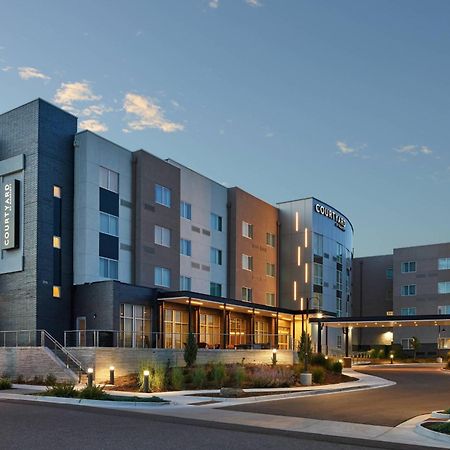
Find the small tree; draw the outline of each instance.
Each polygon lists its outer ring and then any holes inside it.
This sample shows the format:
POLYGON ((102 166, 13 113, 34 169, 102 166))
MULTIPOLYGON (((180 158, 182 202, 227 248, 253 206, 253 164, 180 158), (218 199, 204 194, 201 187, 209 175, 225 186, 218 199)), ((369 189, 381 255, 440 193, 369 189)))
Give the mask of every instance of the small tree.
POLYGON ((304 371, 307 372, 308 370, 308 363, 310 360, 312 354, 312 350, 311 339, 309 335, 309 334, 304 331, 303 331, 301 335, 301 338, 299 342, 298 349, 297 354, 298 352, 299 361, 304 363, 304 371))
POLYGON ((413 350, 413 357, 414 361, 416 360, 417 350, 420 348, 421 344, 418 338, 414 336, 415 337, 412 337, 411 345, 413 350))
POLYGON ((186 363, 187 367, 192 367, 195 363, 197 355, 198 348, 195 336, 192 332, 189 332, 187 341, 184 352, 184 359, 186 363))

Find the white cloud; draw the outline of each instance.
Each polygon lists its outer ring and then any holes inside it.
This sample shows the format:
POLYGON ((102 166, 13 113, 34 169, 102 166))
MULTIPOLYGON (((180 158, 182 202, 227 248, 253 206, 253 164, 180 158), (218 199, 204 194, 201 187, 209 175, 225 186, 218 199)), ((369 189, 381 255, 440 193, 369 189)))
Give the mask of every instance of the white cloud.
POLYGON ((12 70, 14 68, 11 66, 6 66, 1 69, 3 72, 8 72, 12 70))
POLYGON ((101 116, 105 113, 107 113, 113 111, 113 108, 105 106, 106 105, 100 104, 96 104, 98 105, 91 105, 85 108, 80 111, 80 115, 88 117, 93 116, 101 116))
POLYGON ((150 128, 157 128, 164 132, 169 133, 179 131, 184 129, 183 125, 178 123, 172 122, 166 119, 163 111, 160 106, 150 99, 141 95, 131 93, 127 93, 124 100, 124 109, 128 115, 135 116, 137 117, 133 120, 127 120, 128 130, 138 131, 150 128))
POLYGON ((261 4, 260 0, 245 0, 245 3, 250 6, 253 7, 260 7, 262 6, 262 2, 261 4))
POLYGON ((96 101, 101 99, 101 97, 94 94, 89 83, 85 81, 82 82, 62 83, 60 88, 56 92, 54 98, 54 102, 62 107, 64 109, 76 113, 77 111, 74 106, 74 102, 87 101, 96 101))
POLYGON ((22 79, 26 80, 34 78, 48 80, 52 79, 51 78, 38 70, 38 69, 31 67, 19 67, 18 69, 19 77, 22 79))
POLYGON ((81 121, 79 125, 80 129, 84 129, 89 130, 96 133, 105 132, 108 130, 108 127, 103 123, 95 119, 88 119, 81 121))
POLYGON ((344 155, 357 153, 359 149, 358 149, 351 147, 344 142, 342 141, 337 141, 336 144, 339 150, 339 152, 337 153, 344 155))
POLYGON ((405 155, 411 155, 416 156, 420 154, 427 155, 429 155, 433 153, 432 149, 427 146, 411 145, 405 145, 398 148, 393 149, 399 153, 405 155))
POLYGON ((215 9, 217 9, 219 6, 219 0, 210 0, 208 4, 209 7, 215 9))

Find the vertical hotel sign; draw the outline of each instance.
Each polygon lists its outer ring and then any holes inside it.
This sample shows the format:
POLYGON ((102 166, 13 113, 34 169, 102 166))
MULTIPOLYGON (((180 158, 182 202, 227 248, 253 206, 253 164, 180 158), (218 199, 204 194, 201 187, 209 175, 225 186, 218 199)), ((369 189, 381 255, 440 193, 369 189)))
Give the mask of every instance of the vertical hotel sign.
POLYGON ((2 183, 1 197, 2 211, 2 237, 1 250, 9 250, 19 248, 20 205, 20 180, 13 179, 2 183))

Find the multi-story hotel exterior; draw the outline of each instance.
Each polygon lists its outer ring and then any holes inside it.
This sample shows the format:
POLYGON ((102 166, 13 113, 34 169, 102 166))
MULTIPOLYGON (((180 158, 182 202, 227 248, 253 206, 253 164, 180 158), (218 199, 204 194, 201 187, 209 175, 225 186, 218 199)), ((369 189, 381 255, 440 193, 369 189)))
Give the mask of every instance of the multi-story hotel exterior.
MULTIPOLYGON (((0 167, 4 198, 15 204, 8 218, 3 217, 3 243, 0 264, 0 330, 23 330, 46 329, 69 345, 87 346, 91 344, 109 346, 183 348, 189 330, 195 333, 200 347, 215 348, 269 348, 292 349, 310 317, 348 315, 351 310, 352 247, 353 229, 348 219, 333 207, 313 198, 271 205, 236 187, 229 189, 172 160, 163 160, 143 150, 132 152, 88 131, 77 133, 75 117, 41 100, 36 100, 0 116, 0 167)), ((343 352, 340 332, 319 331, 311 327, 315 342, 320 339, 331 353, 343 352)))

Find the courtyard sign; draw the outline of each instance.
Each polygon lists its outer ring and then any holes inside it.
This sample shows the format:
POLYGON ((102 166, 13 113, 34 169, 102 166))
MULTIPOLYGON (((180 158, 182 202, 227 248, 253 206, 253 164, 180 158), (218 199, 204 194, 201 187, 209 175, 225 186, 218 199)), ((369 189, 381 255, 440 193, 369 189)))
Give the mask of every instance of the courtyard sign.
POLYGON ((316 203, 315 207, 315 211, 319 214, 320 214, 334 221, 336 226, 343 231, 345 231, 346 221, 342 216, 330 208, 326 206, 316 203))
POLYGON ((7 182, 2 183, 1 197, 2 231, 2 241, 1 246, 2 250, 7 250, 14 249, 19 247, 19 222, 20 206, 19 202, 20 196, 20 180, 12 180, 7 182))

